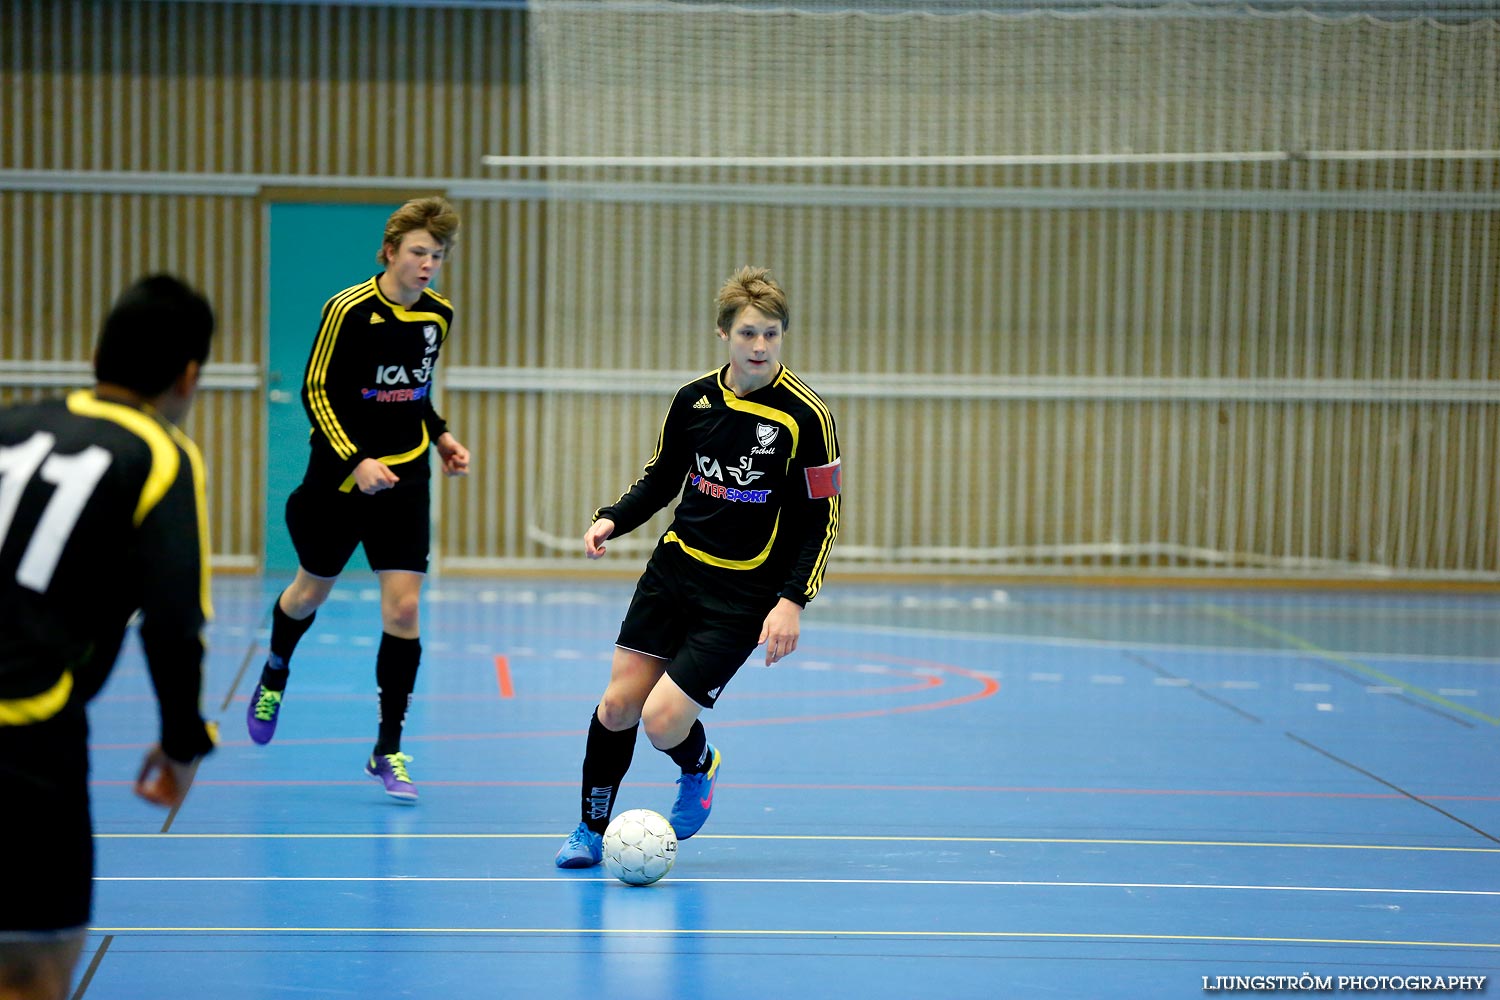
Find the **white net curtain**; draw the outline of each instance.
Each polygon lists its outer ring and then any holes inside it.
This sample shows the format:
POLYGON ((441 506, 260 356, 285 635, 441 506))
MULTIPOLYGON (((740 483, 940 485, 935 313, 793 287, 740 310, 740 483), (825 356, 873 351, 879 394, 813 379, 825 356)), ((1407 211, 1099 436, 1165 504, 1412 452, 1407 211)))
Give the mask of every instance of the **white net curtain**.
POLYGON ((543 403, 552 443, 537 452, 530 536, 540 551, 572 551, 580 518, 636 476, 673 385, 718 363, 710 301, 719 281, 742 263, 767 263, 790 291, 794 318, 784 358, 834 405, 846 451, 848 492, 839 566, 858 571, 1500 579, 1500 195, 1500 27, 1494 19, 1346 16, 1186 6, 1019 13, 949 3, 939 13, 837 8, 534 0, 530 7, 531 146, 557 194, 545 207, 544 362, 575 377, 543 403))

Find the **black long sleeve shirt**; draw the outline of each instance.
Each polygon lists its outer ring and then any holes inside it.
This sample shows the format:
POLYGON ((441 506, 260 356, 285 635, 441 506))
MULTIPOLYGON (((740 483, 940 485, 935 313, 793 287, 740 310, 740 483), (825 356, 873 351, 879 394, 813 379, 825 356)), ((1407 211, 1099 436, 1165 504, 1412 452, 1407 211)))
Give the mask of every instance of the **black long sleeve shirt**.
POLYGON ((113 666, 130 616, 141 611, 140 635, 160 707, 162 748, 174 760, 186 762, 209 751, 214 743, 200 715, 202 631, 211 614, 205 482, 202 458, 190 438, 153 412, 98 398, 89 390, 60 399, 0 410, 0 726, 28 726, 81 707, 100 690, 113 666))
POLYGON ((375 458, 390 467, 404 483, 429 479, 428 445, 446 431, 446 422, 436 413, 431 394, 436 363, 454 317, 449 300, 427 288, 409 309, 393 302, 380 291, 377 276, 334 295, 323 307, 321 324, 303 377, 302 400, 312 426, 307 482, 352 490, 354 468, 366 458, 375 458))
POLYGON ((772 594, 804 605, 818 593, 839 527, 841 461, 834 418, 820 397, 784 365, 774 381, 740 399, 724 382, 725 369, 707 373, 678 389, 668 410, 654 451, 641 478, 614 503, 599 509, 594 516, 614 521, 613 538, 640 526, 681 492, 671 525, 661 540, 704 566, 726 574, 725 581, 747 595, 772 594))

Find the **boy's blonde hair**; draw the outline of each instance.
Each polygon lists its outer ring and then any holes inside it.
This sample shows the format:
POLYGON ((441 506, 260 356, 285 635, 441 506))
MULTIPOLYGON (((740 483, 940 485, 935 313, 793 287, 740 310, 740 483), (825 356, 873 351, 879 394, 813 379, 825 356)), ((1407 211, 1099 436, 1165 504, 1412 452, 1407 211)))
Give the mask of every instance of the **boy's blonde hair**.
POLYGON ((784 331, 789 325, 789 315, 785 291, 769 275, 769 268, 745 266, 728 279, 720 289, 716 297, 717 328, 727 334, 737 315, 745 306, 753 306, 766 316, 780 320, 784 331))
POLYGON ((456 236, 460 223, 459 215, 447 199, 437 196, 409 200, 393 213, 387 221, 382 244, 377 254, 377 262, 384 266, 390 263, 390 252, 399 248, 402 239, 407 233, 418 230, 425 230, 441 243, 445 250, 450 250, 456 242, 456 236))

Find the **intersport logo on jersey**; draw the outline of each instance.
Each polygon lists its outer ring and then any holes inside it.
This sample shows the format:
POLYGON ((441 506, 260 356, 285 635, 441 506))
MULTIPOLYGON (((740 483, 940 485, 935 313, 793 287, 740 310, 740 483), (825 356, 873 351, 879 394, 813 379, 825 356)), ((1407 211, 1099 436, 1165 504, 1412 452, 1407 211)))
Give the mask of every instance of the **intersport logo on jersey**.
POLYGON ((422 384, 413 388, 393 389, 373 389, 365 388, 361 390, 362 399, 372 400, 378 403, 395 402, 409 402, 422 400, 430 393, 431 384, 422 384))
POLYGON ((726 486, 712 482, 700 475, 694 474, 690 476, 690 485, 699 492, 716 499, 732 502, 765 504, 772 490, 744 490, 726 486))

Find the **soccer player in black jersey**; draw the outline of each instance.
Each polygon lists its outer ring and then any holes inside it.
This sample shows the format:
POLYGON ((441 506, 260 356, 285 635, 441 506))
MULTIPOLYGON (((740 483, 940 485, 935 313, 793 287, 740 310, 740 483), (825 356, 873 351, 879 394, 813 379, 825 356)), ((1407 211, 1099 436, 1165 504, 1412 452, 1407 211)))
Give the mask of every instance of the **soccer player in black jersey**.
POLYGON ((470 456, 435 410, 430 390, 438 355, 447 338, 454 311, 449 301, 429 287, 454 245, 460 218, 444 198, 410 200, 389 217, 377 259, 384 272, 334 295, 325 305, 304 378, 302 399, 312 425, 309 462, 303 480, 286 501, 286 523, 300 563, 294 579, 273 604, 269 654, 246 714, 251 739, 262 745, 272 740, 286 689, 292 655, 358 545, 363 544, 368 564, 379 575, 383 632, 376 659, 379 712, 377 739, 364 768, 397 802, 414 803, 418 796, 399 743, 420 660, 419 597, 430 554, 430 445, 435 447, 447 475, 466 474, 470 456))
POLYGON ((582 772, 581 821, 555 857, 558 868, 588 868, 602 861, 602 836, 633 755, 638 727, 644 722, 648 738, 682 769, 677 798, 669 820, 680 840, 695 835, 708 817, 721 764, 720 750, 708 743, 699 714, 716 703, 725 686, 758 645, 764 645, 767 666, 796 650, 802 608, 818 593, 839 525, 841 469, 834 419, 821 398, 779 360, 789 316, 784 292, 764 268, 746 267, 729 279, 718 292, 716 328, 728 349, 728 364, 678 388, 642 478, 613 503, 599 509, 583 540, 589 559, 604 555, 606 541, 640 526, 681 493, 672 522, 655 549, 640 580, 617 637, 610 678, 589 726, 582 772))
POLYGON ((160 742, 146 753, 134 790, 148 801, 172 808, 184 801, 199 758, 213 748, 212 732, 200 715, 202 630, 210 614, 204 471, 198 448, 176 427, 189 408, 215 323, 208 301, 173 277, 153 276, 130 286, 104 320, 95 355, 96 386, 61 398, 0 409, 0 793, 6 803, 0 833, 7 870, 0 893, 0 996, 47 1000, 66 997, 91 914, 93 863, 86 704, 106 683, 132 613, 141 611, 139 632, 160 709, 160 742))

